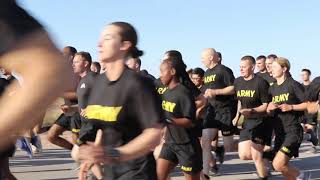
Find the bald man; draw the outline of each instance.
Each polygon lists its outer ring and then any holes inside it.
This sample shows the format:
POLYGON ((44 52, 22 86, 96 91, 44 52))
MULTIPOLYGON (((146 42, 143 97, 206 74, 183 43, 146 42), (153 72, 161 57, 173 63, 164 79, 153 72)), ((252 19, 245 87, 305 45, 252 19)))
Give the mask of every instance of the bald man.
POLYGON ((203 151, 203 171, 206 177, 213 175, 213 172, 217 170, 216 166, 210 162, 213 158, 211 151, 211 142, 215 139, 218 134, 218 131, 221 130, 223 137, 224 142, 224 146, 227 151, 231 151, 233 144, 233 136, 235 132, 236 128, 232 124, 233 115, 234 95, 234 88, 233 84, 235 78, 231 69, 221 64, 219 60, 218 55, 213 48, 209 48, 203 50, 201 54, 202 63, 208 68, 205 73, 204 78, 204 82, 205 90, 204 95, 207 99, 209 103, 203 125, 202 145, 203 151))

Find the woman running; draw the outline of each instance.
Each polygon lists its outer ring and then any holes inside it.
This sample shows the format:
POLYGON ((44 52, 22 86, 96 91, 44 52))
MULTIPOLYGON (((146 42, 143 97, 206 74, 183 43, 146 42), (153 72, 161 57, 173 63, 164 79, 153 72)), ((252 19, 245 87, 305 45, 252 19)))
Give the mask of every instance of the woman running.
POLYGON ((285 178, 289 180, 300 179, 308 179, 309 175, 301 172, 296 168, 290 165, 289 164, 289 160, 293 157, 298 157, 300 145, 303 139, 303 130, 300 124, 300 119, 303 115, 303 113, 306 109, 307 105, 304 101, 304 94, 302 85, 298 82, 293 79, 290 74, 290 64, 288 60, 280 57, 275 60, 272 65, 272 74, 276 81, 269 89, 269 92, 272 97, 272 102, 269 103, 267 110, 270 113, 274 113, 275 125, 274 125, 276 137, 275 140, 274 152, 276 153, 272 163, 275 170, 281 172, 285 178))
POLYGON ((162 108, 164 111, 167 124, 167 128, 165 132, 165 142, 161 150, 159 158, 157 161, 157 174, 159 180, 166 180, 169 174, 177 164, 181 164, 181 169, 184 173, 186 179, 200 179, 200 173, 202 169, 202 152, 200 143, 196 132, 194 128, 196 124, 196 107, 194 98, 188 86, 183 84, 185 78, 181 75, 186 73, 184 66, 181 65, 176 58, 170 58, 163 61, 160 67, 160 77, 162 84, 168 88, 162 96, 162 108))
MULTIPOLYGON (((80 146, 79 151, 79 156, 80 160, 90 163, 104 163, 104 179, 156 179, 156 164, 151 151, 155 146, 159 144, 161 128, 161 114, 160 99, 153 88, 154 86, 145 82, 143 77, 126 67, 125 60, 129 57, 139 57, 143 52, 137 49, 137 34, 133 26, 124 22, 116 22, 109 24, 103 31, 98 46, 100 62, 103 62, 106 69, 106 72, 97 76, 95 82, 91 88, 88 104, 84 111, 87 119, 97 128, 103 130, 104 134, 103 146, 92 143, 80 146)), ((81 174, 80 178, 85 178, 86 172, 81 174)))

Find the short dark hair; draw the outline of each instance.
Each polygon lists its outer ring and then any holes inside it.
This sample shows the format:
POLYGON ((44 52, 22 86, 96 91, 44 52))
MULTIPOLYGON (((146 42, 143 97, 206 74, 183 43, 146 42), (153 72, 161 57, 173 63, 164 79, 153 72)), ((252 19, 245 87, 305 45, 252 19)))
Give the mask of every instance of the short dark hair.
POLYGON ((74 56, 77 52, 76 48, 75 48, 72 46, 66 46, 65 48, 69 50, 72 56, 74 56))
POLYGON ((97 69, 98 72, 102 71, 101 70, 101 66, 99 62, 92 62, 92 66, 93 64, 97 69))
POLYGON ((273 54, 271 54, 267 56, 268 59, 272 58, 275 59, 277 58, 277 55, 273 54))
POLYGON ((91 66, 92 62, 92 58, 90 54, 90 53, 82 51, 80 52, 78 52, 74 55, 78 55, 82 57, 83 59, 89 63, 89 66, 91 66))
POLYGON ((216 52, 218 56, 219 59, 222 60, 222 54, 220 52, 216 52))
POLYGON ((192 70, 192 74, 196 74, 200 76, 202 79, 204 77, 204 73, 205 73, 203 69, 198 67, 196 68, 195 68, 192 70))
POLYGON ((193 70, 194 69, 188 69, 186 72, 189 74, 191 74, 193 70))
POLYGON ((255 59, 258 60, 263 59, 265 61, 266 60, 266 56, 262 55, 259 56, 255 59))
POLYGON ((309 76, 311 75, 311 71, 308 69, 302 69, 302 72, 307 72, 309 76))
POLYGON ((247 56, 243 56, 241 59, 241 61, 246 60, 248 60, 253 64, 257 63, 256 62, 254 57, 249 55, 245 55, 247 56))

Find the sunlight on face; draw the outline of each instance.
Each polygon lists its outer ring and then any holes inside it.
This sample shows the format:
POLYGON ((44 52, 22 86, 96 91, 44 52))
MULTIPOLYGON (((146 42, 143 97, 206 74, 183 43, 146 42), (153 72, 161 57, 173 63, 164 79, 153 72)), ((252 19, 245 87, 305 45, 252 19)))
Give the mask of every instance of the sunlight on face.
POLYGON ((108 25, 103 31, 101 34, 98 44, 98 57, 100 62, 106 62, 111 61, 116 57, 117 57, 120 52, 121 42, 121 38, 119 34, 120 32, 120 28, 114 25, 108 25))

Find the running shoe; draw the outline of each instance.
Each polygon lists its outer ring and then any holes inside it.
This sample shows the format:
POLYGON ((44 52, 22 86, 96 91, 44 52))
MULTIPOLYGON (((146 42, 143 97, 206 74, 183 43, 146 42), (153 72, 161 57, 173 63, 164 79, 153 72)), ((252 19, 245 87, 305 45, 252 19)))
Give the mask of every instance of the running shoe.
POLYGON ((315 146, 319 145, 318 144, 318 139, 316 135, 312 130, 309 134, 311 135, 310 140, 309 141, 315 146))
POLYGON ((219 176, 220 175, 218 166, 216 165, 212 167, 211 168, 208 175, 211 176, 219 176))
POLYGON ((34 152, 37 153, 41 153, 43 151, 42 146, 42 145, 41 141, 40 136, 36 135, 38 136, 33 136, 31 139, 31 144, 35 146, 36 148, 34 152))
POLYGON ((30 144, 28 140, 26 139, 28 138, 23 137, 21 139, 20 137, 17 141, 17 145, 21 150, 26 151, 28 156, 30 157, 28 158, 32 158, 33 156, 33 152, 30 144))

